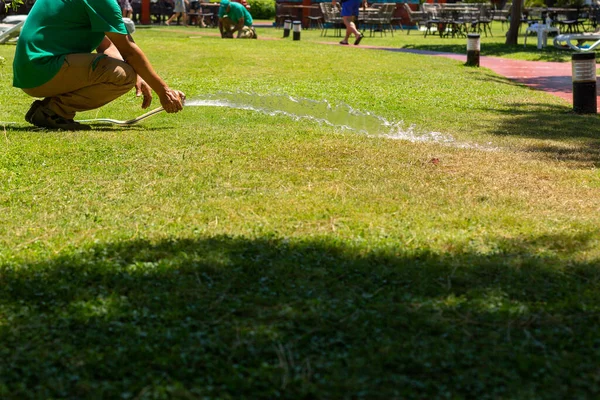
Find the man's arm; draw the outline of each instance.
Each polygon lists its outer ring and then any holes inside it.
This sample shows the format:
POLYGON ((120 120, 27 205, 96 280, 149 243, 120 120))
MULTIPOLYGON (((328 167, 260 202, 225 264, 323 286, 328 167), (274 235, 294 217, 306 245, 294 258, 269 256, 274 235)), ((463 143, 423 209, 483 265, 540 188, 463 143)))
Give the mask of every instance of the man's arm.
MULTIPOLYGON (((137 75, 136 88, 136 96, 143 96, 142 107, 144 109, 150 106, 152 101, 152 91, 149 85, 142 79, 140 75, 137 75)), ((98 53, 102 53, 107 55, 112 58, 123 60, 123 58, 118 50, 110 40, 105 36, 103 40, 96 50, 98 53)))
POLYGON ((185 96, 182 92, 171 89, 160 77, 154 70, 149 61, 141 49, 135 43, 130 35, 126 35, 110 32, 105 32, 109 42, 103 41, 98 48, 105 54, 112 56, 118 53, 119 57, 115 57, 121 59, 128 63, 135 71, 157 94, 164 109, 170 113, 182 110, 185 96))
POLYGON ((123 58, 116 47, 114 45, 106 35, 103 40, 96 50, 98 53, 102 53, 114 58, 121 60, 123 60, 123 58))
POLYGON ((232 32, 241 31, 244 25, 245 21, 244 17, 241 17, 238 21, 238 22, 235 26, 232 32))

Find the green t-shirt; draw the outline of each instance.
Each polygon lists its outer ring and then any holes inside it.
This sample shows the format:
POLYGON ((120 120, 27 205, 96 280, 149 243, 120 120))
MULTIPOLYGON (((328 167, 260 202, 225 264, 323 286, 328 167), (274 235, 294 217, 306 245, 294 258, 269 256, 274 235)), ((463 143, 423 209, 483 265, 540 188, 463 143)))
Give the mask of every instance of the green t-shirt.
POLYGON ((102 41, 106 32, 113 32, 121 34, 127 34, 127 32, 117 0, 37 0, 31 10, 21 30, 16 49, 13 67, 13 86, 21 88, 32 88, 37 87, 51 80, 62 67, 66 55, 80 53, 92 53, 102 41))
POLYGON ((233 22, 238 23, 239 19, 243 17, 245 26, 252 26, 253 20, 251 15, 248 11, 242 4, 232 1, 229 5, 229 12, 222 12, 219 9, 219 18, 223 18, 223 15, 227 15, 233 22))

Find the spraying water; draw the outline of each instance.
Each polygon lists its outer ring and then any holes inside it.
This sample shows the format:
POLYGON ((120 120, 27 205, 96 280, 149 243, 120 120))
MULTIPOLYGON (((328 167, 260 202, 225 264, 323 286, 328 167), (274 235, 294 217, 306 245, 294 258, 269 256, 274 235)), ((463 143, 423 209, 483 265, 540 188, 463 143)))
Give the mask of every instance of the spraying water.
MULTIPOLYGON (((437 132, 418 132, 414 125, 405 128, 403 122, 393 122, 371 113, 357 110, 347 104, 333 105, 327 101, 319 101, 303 98, 298 99, 285 95, 259 95, 251 93, 239 92, 234 93, 220 92, 215 94, 210 94, 186 100, 185 107, 223 107, 260 112, 271 116, 284 115, 295 120, 306 119, 322 124, 371 136, 416 142, 430 142, 462 148, 474 148, 482 150, 495 150, 495 148, 472 143, 458 142, 450 135, 437 132)), ((90 123, 104 122, 124 126, 130 126, 164 110, 161 106, 136 118, 124 121, 105 118, 82 120, 77 122, 90 123)), ((11 124, 11 121, 0 124, 11 124)))
POLYGON ((285 95, 260 95, 242 92, 232 93, 220 92, 186 100, 185 106, 202 106, 223 107, 260 112, 271 116, 284 115, 296 120, 305 119, 330 126, 376 137, 383 137, 414 142, 431 142, 465 148, 483 148, 478 145, 458 142, 450 135, 437 132, 429 132, 421 133, 417 131, 414 125, 406 128, 403 122, 394 122, 368 112, 359 111, 346 104, 333 105, 327 101, 319 101, 303 98, 295 98, 285 95))

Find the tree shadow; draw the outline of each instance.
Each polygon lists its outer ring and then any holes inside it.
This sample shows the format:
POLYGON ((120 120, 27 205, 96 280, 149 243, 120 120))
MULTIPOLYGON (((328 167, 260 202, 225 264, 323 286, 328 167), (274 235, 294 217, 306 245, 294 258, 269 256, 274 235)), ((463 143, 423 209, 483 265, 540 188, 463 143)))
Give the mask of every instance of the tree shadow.
MULTIPOLYGON (((537 56, 530 59, 533 61, 558 62, 567 62, 570 58, 570 52, 549 46, 542 49, 537 49, 536 45, 528 46, 519 45, 515 46, 510 46, 500 43, 481 43, 481 56, 491 56, 500 57, 510 55, 516 52, 523 53, 534 54, 537 56)), ((436 52, 462 54, 466 54, 466 38, 465 42, 460 44, 451 43, 445 44, 406 44, 402 48, 436 52)))
POLYGON ((538 154, 550 160, 569 162, 568 165, 574 168, 597 168, 600 164, 600 136, 598 132, 598 116, 594 114, 577 114, 573 112, 572 107, 565 107, 547 104, 514 104, 510 110, 486 110, 503 115, 491 133, 498 136, 512 136, 526 138, 558 141, 552 144, 546 143, 528 146, 524 149, 538 154))
POLYGON ((3 398, 369 398, 475 398, 480 399, 593 397, 599 391, 596 359, 600 352, 599 261, 576 262, 577 255, 596 247, 597 232, 583 232, 571 235, 550 235, 528 238, 489 238, 480 244, 458 243, 446 253, 404 248, 403 244, 370 250, 365 246, 324 239, 249 238, 224 236, 166 240, 155 243, 137 239, 77 249, 40 262, 13 261, 0 267, 0 392, 3 398))
POLYGON ((517 77, 511 78, 516 82, 527 85, 535 89, 542 90, 546 92, 553 93, 563 93, 572 91, 573 84, 571 76, 544 76, 542 77, 529 77, 523 78, 517 77))

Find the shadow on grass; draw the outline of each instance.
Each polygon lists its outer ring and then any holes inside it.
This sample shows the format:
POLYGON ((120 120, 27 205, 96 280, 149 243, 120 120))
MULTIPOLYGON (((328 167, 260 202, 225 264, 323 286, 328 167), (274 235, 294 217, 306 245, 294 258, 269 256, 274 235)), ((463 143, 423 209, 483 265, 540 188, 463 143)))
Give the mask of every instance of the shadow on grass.
MULTIPOLYGON (((151 131, 155 131, 168 129, 168 126, 158 126, 150 127, 142 125, 122 126, 107 124, 92 124, 92 130, 86 132, 92 132, 96 131, 105 132, 110 132, 128 130, 134 130, 139 131, 144 130, 151 131)), ((14 132, 28 132, 44 134, 49 134, 63 132, 62 130, 57 130, 41 128, 29 125, 23 126, 6 125, 5 128, 7 133, 14 132)), ((79 132, 85 132, 87 131, 80 130, 79 132)))
POLYGON ((570 235, 551 235, 528 239, 489 239, 487 256, 457 244, 451 253, 410 252, 398 247, 377 250, 325 240, 254 239, 223 237, 176 240, 154 243, 138 240, 98 245, 36 263, 16 263, 0 266, 0 392, 1 398, 336 398, 401 399, 472 398, 481 399, 514 398, 592 398, 600 394, 600 377, 596 361, 600 355, 599 262, 575 263, 573 256, 595 246, 596 231, 570 235))
MULTIPOLYGON (((536 39, 534 38, 528 38, 528 42, 531 39, 531 45, 525 46, 522 45, 510 46, 500 43, 481 43, 481 56, 491 56, 500 57, 510 55, 516 53, 528 53, 537 55, 537 57, 529 60, 535 61, 556 62, 565 62, 570 61, 572 52, 556 49, 551 45, 539 50, 535 47, 536 39)), ((464 43, 458 44, 453 43, 443 44, 421 44, 417 45, 407 44, 402 47, 408 49, 431 51, 447 53, 466 54, 466 37, 464 43)), ((550 44, 553 39, 549 39, 550 44)))
POLYGON ((526 151, 537 153, 550 160, 566 162, 573 168, 595 168, 600 166, 600 136, 598 132, 598 126, 599 120, 597 115, 577 114, 573 112, 572 106, 564 107, 546 104, 514 104, 510 110, 492 110, 503 115, 499 123, 490 133, 500 136, 509 136, 556 141, 556 143, 546 143, 525 147, 526 151))

